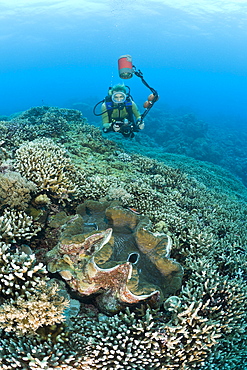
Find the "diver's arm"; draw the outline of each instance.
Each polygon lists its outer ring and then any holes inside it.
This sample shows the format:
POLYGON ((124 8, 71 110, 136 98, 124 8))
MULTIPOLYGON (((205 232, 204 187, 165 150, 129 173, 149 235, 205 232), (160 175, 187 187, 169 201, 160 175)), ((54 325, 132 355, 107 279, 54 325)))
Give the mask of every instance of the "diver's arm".
POLYGON ((141 119, 141 115, 137 106, 135 102, 133 100, 132 102, 132 110, 134 115, 137 120, 140 119, 141 119))
POLYGON ((107 110, 105 103, 103 103, 101 107, 102 119, 103 128, 105 129, 109 129, 111 125, 110 121, 109 123, 109 118, 107 110))
POLYGON ((137 131, 145 129, 144 128, 144 121, 140 119, 142 118, 138 108, 136 104, 137 103, 132 102, 132 110, 134 115, 136 119, 136 129, 137 131))

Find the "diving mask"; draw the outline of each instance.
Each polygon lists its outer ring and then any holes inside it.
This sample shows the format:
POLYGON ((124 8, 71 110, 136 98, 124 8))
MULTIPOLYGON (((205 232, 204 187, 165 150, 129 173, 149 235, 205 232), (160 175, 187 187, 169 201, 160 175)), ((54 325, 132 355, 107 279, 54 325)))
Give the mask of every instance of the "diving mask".
POLYGON ((120 104, 118 103, 123 103, 126 99, 126 94, 125 94, 122 92, 117 92, 113 93, 112 97, 112 101, 115 103, 120 104))

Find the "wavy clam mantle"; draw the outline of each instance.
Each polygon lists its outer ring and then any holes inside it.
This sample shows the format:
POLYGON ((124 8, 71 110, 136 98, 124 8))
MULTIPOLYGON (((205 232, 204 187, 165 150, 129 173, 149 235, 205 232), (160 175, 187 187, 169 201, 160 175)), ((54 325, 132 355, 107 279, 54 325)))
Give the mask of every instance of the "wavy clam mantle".
POLYGON ((84 210, 69 223, 69 229, 72 229, 71 224, 76 223, 83 228, 85 217, 89 212, 97 224, 105 223, 106 229, 99 232, 69 235, 66 231, 66 224, 58 245, 47 254, 49 271, 53 273, 58 272, 71 288, 82 298, 90 297, 97 305, 100 310, 107 313, 115 313, 126 307, 146 301, 153 307, 157 307, 168 297, 175 294, 181 286, 183 269, 179 263, 169 257, 172 245, 171 238, 164 233, 153 233, 149 230, 151 223, 147 216, 138 215, 120 206, 109 206, 103 209, 100 202, 87 201, 84 206, 84 210), (96 212, 98 204, 100 211, 96 212))

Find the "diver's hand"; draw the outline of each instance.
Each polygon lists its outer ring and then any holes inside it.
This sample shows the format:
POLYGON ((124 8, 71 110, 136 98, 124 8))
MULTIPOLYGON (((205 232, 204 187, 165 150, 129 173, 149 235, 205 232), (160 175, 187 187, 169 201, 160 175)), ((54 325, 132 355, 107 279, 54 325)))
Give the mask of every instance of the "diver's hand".
POLYGON ((114 123, 112 127, 114 129, 112 130, 116 132, 120 131, 120 125, 116 123, 114 123))
POLYGON ((111 129, 111 123, 107 122, 108 123, 104 123, 103 126, 103 132, 106 133, 110 131, 111 129))
POLYGON ((138 128, 141 130, 143 130, 145 126, 144 121, 141 121, 139 118, 136 123, 138 128))

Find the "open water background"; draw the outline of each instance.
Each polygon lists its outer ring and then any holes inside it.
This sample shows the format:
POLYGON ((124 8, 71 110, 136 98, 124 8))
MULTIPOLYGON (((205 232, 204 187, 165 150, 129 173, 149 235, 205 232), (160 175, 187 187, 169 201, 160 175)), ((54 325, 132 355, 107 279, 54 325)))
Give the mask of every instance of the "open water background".
MULTIPOLYGON (((233 124, 245 125, 247 118, 246 104, 247 98, 246 86, 247 78, 247 1, 241 0, 148 0, 103 1, 83 0, 0 0, 0 56, 1 84, 0 115, 7 115, 41 105, 68 107, 75 102, 85 102, 92 105, 106 95, 108 86, 119 82, 117 67, 117 58, 124 54, 132 55, 134 65, 142 71, 147 82, 160 93, 159 108, 166 109, 166 107, 193 112, 205 119, 212 117, 228 117, 233 124)), ((145 101, 149 92, 136 76, 128 82, 135 99, 145 101)))

